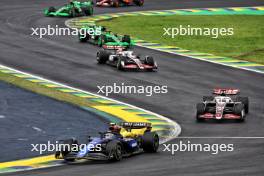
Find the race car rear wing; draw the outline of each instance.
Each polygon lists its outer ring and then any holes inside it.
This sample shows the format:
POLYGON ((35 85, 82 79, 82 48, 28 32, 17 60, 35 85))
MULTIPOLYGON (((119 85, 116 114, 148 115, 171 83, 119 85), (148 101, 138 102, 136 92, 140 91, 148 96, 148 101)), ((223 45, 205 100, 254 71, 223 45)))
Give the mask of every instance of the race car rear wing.
POLYGON ((138 129, 147 128, 151 128, 151 123, 141 122, 121 122, 120 125, 121 126, 124 128, 129 129, 138 129))
POLYGON ((236 95, 240 93, 240 90, 239 89, 227 88, 222 89, 218 88, 216 89, 214 89, 213 94, 220 95, 236 95))
POLYGON ((125 49, 127 48, 125 46, 115 45, 103 45, 102 47, 105 49, 112 50, 125 49))

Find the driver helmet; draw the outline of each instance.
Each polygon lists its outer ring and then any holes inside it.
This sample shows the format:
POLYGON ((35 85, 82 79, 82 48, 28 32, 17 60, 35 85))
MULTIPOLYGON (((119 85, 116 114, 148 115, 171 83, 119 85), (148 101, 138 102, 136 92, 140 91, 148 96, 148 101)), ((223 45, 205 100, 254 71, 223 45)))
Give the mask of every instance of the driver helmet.
POLYGON ((152 126, 147 126, 146 131, 149 132, 152 130, 152 126))
POLYGON ((109 128, 110 131, 114 133, 120 133, 121 129, 122 128, 118 125, 114 123, 110 123, 109 128))
POLYGON ((117 53, 120 54, 121 54, 123 50, 121 46, 120 48, 117 49, 117 53))

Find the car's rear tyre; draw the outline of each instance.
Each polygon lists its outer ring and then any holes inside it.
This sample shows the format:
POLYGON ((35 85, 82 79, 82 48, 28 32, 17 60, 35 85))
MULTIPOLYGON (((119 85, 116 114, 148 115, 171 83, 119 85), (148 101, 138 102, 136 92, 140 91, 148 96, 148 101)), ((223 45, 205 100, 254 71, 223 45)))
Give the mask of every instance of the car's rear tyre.
POLYGON ((107 51, 103 50, 102 50, 98 52, 97 55, 97 60, 98 64, 105 64, 107 61, 109 57, 109 53, 107 51))
POLYGON ((237 101, 240 102, 242 102, 244 105, 245 113, 249 113, 249 101, 248 97, 237 97, 237 101))
POLYGON ((144 4, 144 0, 133 0, 134 3, 138 6, 142 6, 144 4))
POLYGON ((131 43, 131 37, 128 35, 124 35, 122 39, 122 42, 125 42, 129 44, 131 43))
POLYGON ((205 119, 198 117, 201 115, 205 113, 205 104, 203 103, 198 103, 196 106, 196 111, 197 109, 196 114, 196 120, 199 122, 203 121, 205 119))
POLYGON ((142 143, 141 145, 144 151, 145 152, 150 153, 154 153, 158 151, 159 145, 159 137, 157 133, 155 132, 145 132, 143 136, 142 137, 142 143))
POLYGON ((83 7, 81 8, 83 13, 85 16, 89 16, 93 15, 93 7, 83 7))
POLYGON ((106 146, 106 151, 110 162, 111 161, 118 161, 122 160, 122 146, 120 142, 118 141, 114 141, 116 140, 108 142, 106 146))
POLYGON ((214 99, 214 97, 212 96, 203 96, 203 100, 204 102, 207 101, 213 101, 214 99))
POLYGON ((48 10, 49 14, 51 12, 56 12, 56 8, 52 6, 51 7, 50 6, 48 10))

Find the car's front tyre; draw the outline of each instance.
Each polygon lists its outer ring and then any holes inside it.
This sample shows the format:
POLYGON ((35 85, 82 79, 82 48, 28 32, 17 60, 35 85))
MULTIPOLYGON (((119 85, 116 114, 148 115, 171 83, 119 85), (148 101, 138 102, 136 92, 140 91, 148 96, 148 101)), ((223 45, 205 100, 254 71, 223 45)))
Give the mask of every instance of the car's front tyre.
POLYGON ((117 67, 117 69, 121 71, 124 71, 125 70, 124 67, 126 59, 125 57, 121 56, 118 58, 117 67))
POLYGON ((235 114, 240 116, 240 117, 239 121, 242 122, 246 121, 245 120, 245 115, 246 117, 245 113, 246 115, 245 109, 243 104, 235 104, 234 106, 234 110, 233 110, 235 114))
POLYGON ((249 101, 248 97, 237 97, 237 101, 240 102, 242 102, 244 104, 245 112, 248 113, 249 113, 249 101))
POLYGON ((205 113, 205 104, 203 103, 198 103, 196 106, 196 121, 199 122, 203 121, 205 119, 200 118, 199 116, 205 113))
POLYGON ((64 144, 62 145, 66 147, 63 148, 63 150, 57 151, 55 153, 55 158, 59 158, 61 155, 63 159, 65 159, 63 160, 67 162, 71 162, 75 161, 75 158, 67 158, 67 155, 72 152, 72 149, 73 145, 78 145, 78 141, 74 138, 69 139, 60 141, 60 144, 64 144))
POLYGON ((122 160, 122 146, 120 142, 115 140, 113 141, 111 141, 107 143, 106 147, 106 151, 108 155, 109 161, 118 161, 122 160))
POLYGON ((97 60, 98 64, 105 64, 107 61, 109 57, 109 53, 104 50, 102 50, 98 52, 97 55, 97 60))

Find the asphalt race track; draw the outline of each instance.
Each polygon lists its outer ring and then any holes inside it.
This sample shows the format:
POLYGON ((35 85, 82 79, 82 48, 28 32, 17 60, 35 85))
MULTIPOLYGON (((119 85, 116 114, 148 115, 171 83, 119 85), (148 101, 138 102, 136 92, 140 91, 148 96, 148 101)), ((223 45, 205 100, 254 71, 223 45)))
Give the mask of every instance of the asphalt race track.
POLYGON ((1 146, 0 162, 9 161, 36 156, 40 156, 37 151, 31 152, 32 148, 31 144, 47 144, 48 140, 55 145, 55 140, 68 139, 72 137, 79 138, 84 141, 88 135, 98 135, 98 131, 103 131, 107 129, 105 122, 103 119, 77 107, 54 100, 50 98, 33 93, 2 82, 0 82, 0 98, 1 96, 0 105, 0 141, 1 139, 0 148, 1 146), (56 119, 56 123, 54 123, 54 119, 56 119))
MULTIPOLYGON (((0 63, 21 70, 35 74, 79 88, 93 92, 98 92, 97 85, 110 85, 123 82, 128 85, 168 85, 168 94, 153 95, 149 97, 134 95, 113 95, 109 97, 132 104, 168 117, 178 122, 182 128, 182 136, 200 137, 205 136, 224 136, 228 137, 237 136, 264 136, 264 107, 263 103, 264 75, 205 62, 184 57, 141 48, 134 49, 142 55, 152 55, 159 64, 159 71, 155 73, 138 73, 130 72, 120 73, 114 68, 97 65, 95 59, 96 51, 100 48, 87 44, 82 44, 74 37, 53 36, 39 39, 30 35, 30 28, 57 24, 62 26, 66 18, 51 18, 43 17, 41 9, 51 5, 48 1, 31 0, 27 1, 15 0, 1 0, 0 5, 0 56, 0 63), (235 87, 241 89, 242 94, 250 98, 250 112, 245 123, 224 122, 220 123, 195 123, 195 104, 214 87, 235 87)), ((264 139, 188 139, 193 143, 233 143, 235 147, 234 152, 224 152, 217 155, 199 152, 178 152, 173 156, 167 152, 159 152, 158 154, 140 155, 126 159, 118 163, 88 163, 51 168, 12 174, 9 175, 49 175, 53 176, 74 175, 98 175, 102 176, 119 175, 181 175, 192 176, 233 175, 248 175, 261 176, 264 172, 264 149, 264 139)), ((264 5, 264 0, 242 0, 238 1, 232 0, 192 0, 180 1, 148 0, 143 8, 132 7, 115 9, 109 8, 95 8, 96 13, 158 9, 192 8, 201 7, 250 6, 264 5)), ((52 1, 52 5, 62 5, 65 1, 52 1)), ((179 143, 179 139, 175 139, 170 143, 179 143)))

